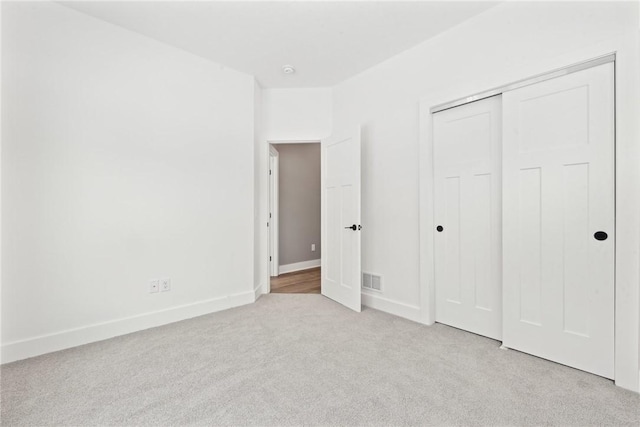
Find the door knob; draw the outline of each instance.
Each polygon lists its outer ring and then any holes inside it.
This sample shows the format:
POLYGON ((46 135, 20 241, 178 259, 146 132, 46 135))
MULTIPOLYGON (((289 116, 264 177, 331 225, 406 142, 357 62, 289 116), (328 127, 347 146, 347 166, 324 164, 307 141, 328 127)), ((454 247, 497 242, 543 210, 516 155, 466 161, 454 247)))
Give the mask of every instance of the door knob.
POLYGON ((443 230, 443 226, 439 225, 436 227, 436 229, 438 232, 442 232, 443 230))
POLYGON ((607 239, 608 238, 608 234, 606 232, 602 231, 597 231, 599 232, 594 233, 594 238, 597 240, 602 241, 607 239))
POLYGON ((361 225, 357 225, 353 224, 352 226, 344 227, 346 229, 350 229, 354 231, 359 230, 363 229, 362 228, 361 225))

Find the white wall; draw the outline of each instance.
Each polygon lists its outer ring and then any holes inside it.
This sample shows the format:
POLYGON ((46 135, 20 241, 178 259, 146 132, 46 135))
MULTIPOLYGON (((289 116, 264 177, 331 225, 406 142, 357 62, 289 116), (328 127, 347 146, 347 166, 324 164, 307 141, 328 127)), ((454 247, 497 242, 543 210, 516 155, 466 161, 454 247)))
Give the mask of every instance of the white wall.
POLYGON ((619 194, 624 194, 624 212, 619 212, 618 239, 618 292, 625 295, 616 310, 626 313, 626 323, 619 326, 617 340, 625 346, 625 351, 617 355, 617 382, 624 387, 638 390, 638 317, 639 223, 638 194, 640 194, 638 112, 638 6, 637 2, 617 3, 534 3, 506 2, 446 32, 337 85, 333 93, 333 124, 336 129, 358 123, 362 124, 363 146, 362 210, 363 214, 363 270, 381 274, 384 280, 382 294, 363 293, 363 303, 403 316, 428 323, 432 322, 432 265, 428 261, 432 249, 432 237, 428 180, 420 171, 425 171, 430 161, 425 142, 428 137, 429 107, 466 96, 530 76, 618 50, 618 151, 618 171, 626 179, 618 184, 619 194))
POLYGON ((252 272, 254 235, 254 78, 53 3, 2 3, 2 231, 2 345, 4 362, 254 301, 252 272), (171 277, 173 289, 167 293, 148 294, 149 278, 171 277))
POLYGON ((265 137, 269 140, 319 140, 330 135, 332 127, 332 91, 328 88, 305 88, 303 89, 267 89, 263 91, 263 120, 265 137))

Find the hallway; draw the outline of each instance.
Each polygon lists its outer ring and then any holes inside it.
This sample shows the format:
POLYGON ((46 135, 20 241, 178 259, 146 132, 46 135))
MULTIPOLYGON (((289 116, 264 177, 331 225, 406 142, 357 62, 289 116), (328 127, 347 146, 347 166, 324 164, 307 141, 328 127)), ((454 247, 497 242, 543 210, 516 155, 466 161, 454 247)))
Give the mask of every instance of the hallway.
POLYGON ((294 293, 319 294, 321 290, 320 280, 321 276, 321 269, 319 267, 309 269, 283 274, 276 277, 271 277, 271 293, 294 293))

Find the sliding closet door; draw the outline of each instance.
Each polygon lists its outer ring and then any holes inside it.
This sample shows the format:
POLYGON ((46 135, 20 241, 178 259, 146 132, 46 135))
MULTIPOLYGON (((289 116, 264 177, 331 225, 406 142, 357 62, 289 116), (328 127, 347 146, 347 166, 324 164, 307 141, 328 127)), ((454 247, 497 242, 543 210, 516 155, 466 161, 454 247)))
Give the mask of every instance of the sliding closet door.
POLYGON ((501 102, 498 96, 436 113, 433 117, 435 188, 435 215, 437 227, 435 238, 436 321, 499 340, 502 334, 501 245, 501 182, 500 178, 501 102))
POLYGON ((614 92, 613 64, 609 63, 512 91, 503 94, 503 166, 503 222, 504 346, 519 350, 609 378, 614 374, 614 92))

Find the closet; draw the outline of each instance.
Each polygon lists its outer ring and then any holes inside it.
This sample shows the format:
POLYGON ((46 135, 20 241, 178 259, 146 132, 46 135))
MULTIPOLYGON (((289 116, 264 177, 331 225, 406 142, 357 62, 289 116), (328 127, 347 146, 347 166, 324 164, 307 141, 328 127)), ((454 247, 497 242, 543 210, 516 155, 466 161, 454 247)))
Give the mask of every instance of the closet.
POLYGON ((506 89, 496 96, 433 113, 434 163, 435 257, 436 321, 500 340, 504 346, 610 378, 614 375, 614 251, 615 245, 614 202, 614 63, 609 62, 543 79, 538 79, 506 89))

